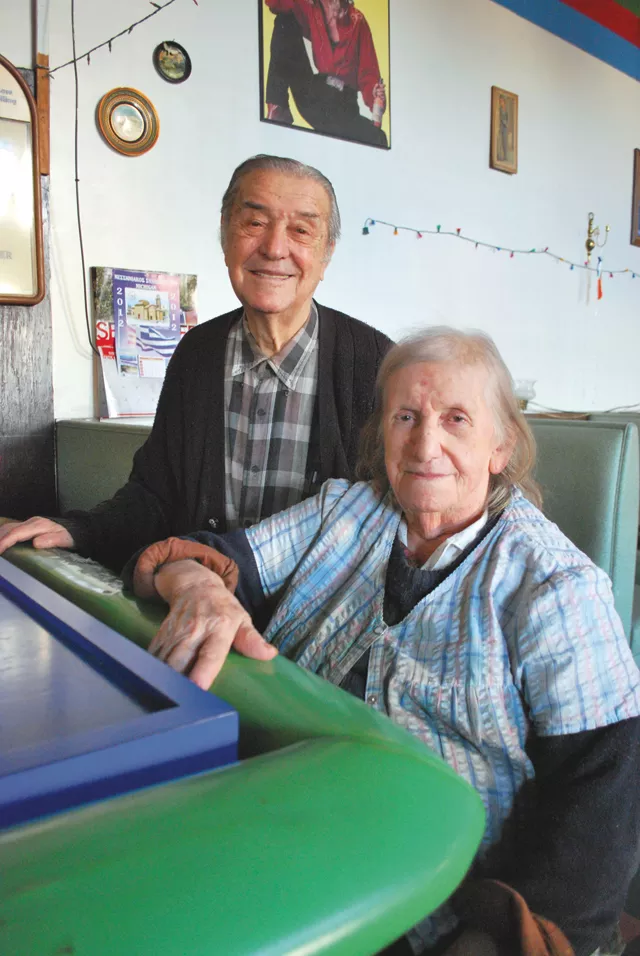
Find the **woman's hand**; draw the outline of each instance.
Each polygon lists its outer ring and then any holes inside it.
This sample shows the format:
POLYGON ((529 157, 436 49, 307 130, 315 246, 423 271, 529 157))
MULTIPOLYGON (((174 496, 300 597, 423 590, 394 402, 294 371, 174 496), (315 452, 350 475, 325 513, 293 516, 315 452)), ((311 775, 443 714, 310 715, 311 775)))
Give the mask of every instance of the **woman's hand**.
POLYGON ((174 562, 161 568, 155 576, 156 591, 168 602, 170 609, 168 615, 149 647, 149 651, 181 673, 187 673, 192 681, 205 690, 209 688, 222 667, 231 647, 248 657, 260 660, 270 660, 277 655, 277 650, 267 643, 253 626, 249 615, 216 574, 192 560, 174 562))

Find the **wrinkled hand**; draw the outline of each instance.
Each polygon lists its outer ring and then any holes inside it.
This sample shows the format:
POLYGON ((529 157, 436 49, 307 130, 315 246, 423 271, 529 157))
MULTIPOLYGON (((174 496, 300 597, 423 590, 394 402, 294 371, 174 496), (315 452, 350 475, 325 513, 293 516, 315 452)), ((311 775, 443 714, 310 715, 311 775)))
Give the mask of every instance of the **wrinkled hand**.
POLYGON ((278 655, 276 649, 269 645, 253 626, 249 615, 216 574, 193 561, 178 561, 164 566, 155 576, 155 585, 158 592, 170 605, 169 613, 149 647, 150 652, 181 673, 188 673, 190 679, 204 690, 208 690, 221 669, 231 647, 246 656, 259 660, 270 660, 278 655))
POLYGON ((0 554, 17 543, 31 541, 34 548, 39 549, 56 547, 70 549, 74 547, 74 541, 70 533, 61 525, 49 519, 37 516, 22 522, 8 522, 0 527, 0 554))

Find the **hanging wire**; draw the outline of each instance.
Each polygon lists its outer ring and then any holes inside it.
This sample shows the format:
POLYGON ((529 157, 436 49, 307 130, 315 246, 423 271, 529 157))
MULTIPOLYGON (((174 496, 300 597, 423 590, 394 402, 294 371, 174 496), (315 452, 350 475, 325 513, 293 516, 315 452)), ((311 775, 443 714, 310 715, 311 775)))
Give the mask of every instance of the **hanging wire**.
MULTIPOLYGON (((125 28, 118 33, 101 43, 93 47, 79 56, 76 55, 75 47, 74 46, 72 59, 50 70, 47 67, 39 66, 38 69, 47 69, 50 76, 62 69, 70 65, 76 66, 77 62, 87 58, 90 64, 90 55, 97 50, 107 46, 110 51, 112 42, 120 37, 131 33, 135 27, 154 16, 176 1, 174 0, 168 0, 164 4, 160 5, 152 3, 155 9, 149 14, 125 28)), ((193 2, 197 4, 197 0, 193 0, 193 2)))
POLYGON ((93 353, 100 355, 93 342, 88 304, 88 296, 86 270, 80 206, 78 149, 79 133, 79 87, 76 52, 75 19, 75 0, 71 0, 71 21, 73 60, 75 83, 75 112, 74 135, 74 167, 78 234, 79 240, 82 272, 85 318, 88 341, 93 353))

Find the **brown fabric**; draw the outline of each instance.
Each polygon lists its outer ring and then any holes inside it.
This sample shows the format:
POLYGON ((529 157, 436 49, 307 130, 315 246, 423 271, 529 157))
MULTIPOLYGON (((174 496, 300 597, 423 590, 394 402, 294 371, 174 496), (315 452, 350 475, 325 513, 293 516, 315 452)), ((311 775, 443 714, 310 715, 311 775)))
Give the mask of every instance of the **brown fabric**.
POLYGON ((228 590, 234 593, 238 580, 238 568, 235 561, 212 548, 202 544, 174 537, 150 545, 138 558, 133 575, 133 588, 136 595, 143 598, 158 598, 153 578, 155 574, 163 565, 186 559, 194 559, 221 577, 228 590))
POLYGON ((548 919, 532 913, 523 897, 507 885, 495 880, 479 880, 468 883, 460 889, 453 899, 455 911, 466 927, 484 931, 494 940, 500 956, 574 956, 573 949, 560 929, 548 919))

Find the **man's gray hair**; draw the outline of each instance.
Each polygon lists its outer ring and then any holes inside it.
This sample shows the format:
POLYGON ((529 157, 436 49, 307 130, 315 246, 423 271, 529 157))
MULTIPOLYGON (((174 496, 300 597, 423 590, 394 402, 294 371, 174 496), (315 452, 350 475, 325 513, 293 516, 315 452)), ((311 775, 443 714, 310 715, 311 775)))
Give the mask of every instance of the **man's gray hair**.
POLYGON ((274 170, 297 178, 313 180, 323 187, 329 200, 330 210, 328 225, 328 246, 334 246, 340 237, 341 227, 341 220, 336 196, 331 181, 317 169, 291 158, 260 154, 246 160, 235 169, 223 197, 221 207, 221 243, 224 251, 226 240, 226 236, 231 216, 232 207, 237 195, 240 183, 243 177, 255 171, 274 170))
POLYGON ((493 340, 486 334, 477 330, 461 331, 445 326, 436 326, 404 338, 389 351, 382 362, 377 379, 374 411, 362 432, 359 463, 357 470, 358 477, 366 480, 371 479, 382 494, 390 488, 384 460, 383 431, 384 393, 390 377, 398 370, 419 363, 457 363, 462 366, 481 365, 488 373, 488 403, 494 414, 496 434, 500 443, 507 441, 513 443, 512 453, 504 470, 499 474, 490 476, 487 506, 490 514, 495 514, 502 510, 510 500, 512 486, 516 486, 539 508, 542 504, 541 490, 532 476, 536 453, 535 439, 515 396, 512 378, 493 340))

